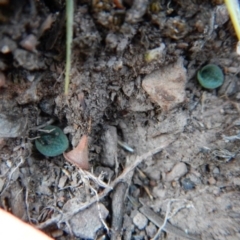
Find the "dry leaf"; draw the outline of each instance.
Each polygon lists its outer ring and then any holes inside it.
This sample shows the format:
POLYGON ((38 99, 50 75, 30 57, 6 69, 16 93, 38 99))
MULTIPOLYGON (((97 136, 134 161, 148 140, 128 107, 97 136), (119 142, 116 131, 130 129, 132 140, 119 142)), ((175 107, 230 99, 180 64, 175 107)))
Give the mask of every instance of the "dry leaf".
POLYGON ((66 160, 78 167, 82 169, 87 170, 89 169, 88 152, 88 137, 87 135, 83 135, 79 143, 76 148, 75 148, 71 151, 67 153, 63 153, 64 156, 66 160))

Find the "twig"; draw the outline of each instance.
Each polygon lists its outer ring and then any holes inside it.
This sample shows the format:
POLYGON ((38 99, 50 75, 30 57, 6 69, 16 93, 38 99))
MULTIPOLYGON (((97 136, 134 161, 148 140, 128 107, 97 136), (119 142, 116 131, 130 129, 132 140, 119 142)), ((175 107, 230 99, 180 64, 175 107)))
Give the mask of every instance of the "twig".
POLYGON ((87 171, 81 170, 81 172, 83 172, 86 176, 87 177, 97 184, 101 187, 106 188, 110 188, 110 186, 108 185, 99 178, 95 177, 94 175, 87 171))
POLYGON ((51 119, 45 123, 35 127, 30 128, 29 130, 38 130, 43 128, 48 125, 51 125, 54 121, 54 119, 51 119))
POLYGON ((31 219, 29 210, 28 195, 28 187, 29 179, 28 179, 26 187, 25 196, 25 200, 26 210, 28 219, 28 223, 29 221, 31 224, 31 219))
POLYGON ((165 228, 167 222, 169 218, 170 209, 170 205, 172 201, 169 201, 167 205, 167 208, 164 220, 161 226, 158 231, 155 235, 153 239, 153 240, 157 240, 161 233, 165 228))
POLYGON ((10 173, 8 179, 8 181, 5 187, 2 191, 0 195, 1 196, 6 190, 9 186, 13 173, 24 163, 25 159, 24 160, 23 156, 20 156, 20 161, 17 165, 10 173))
POLYGON ((99 203, 99 199, 98 194, 96 190, 94 188, 90 187, 90 189, 94 192, 97 199, 96 203, 97 205, 99 216, 100 219, 103 225, 107 231, 107 233, 109 233, 109 229, 102 216, 100 207, 99 203))
POLYGON ((128 188, 128 184, 126 183, 119 183, 114 190, 112 196, 112 214, 111 233, 111 240, 114 240, 121 239, 121 233, 123 221, 123 217, 125 206, 124 207, 124 202, 126 194, 128 188))

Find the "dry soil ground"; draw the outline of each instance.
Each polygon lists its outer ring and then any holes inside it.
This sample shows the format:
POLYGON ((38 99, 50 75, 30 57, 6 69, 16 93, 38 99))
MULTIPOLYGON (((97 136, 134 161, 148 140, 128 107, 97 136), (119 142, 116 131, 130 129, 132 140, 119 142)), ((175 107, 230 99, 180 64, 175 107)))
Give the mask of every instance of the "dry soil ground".
POLYGON ((239 199, 240 177, 239 141, 240 137, 239 99, 240 57, 235 53, 236 38, 223 1, 177 0, 138 0, 109 0, 75 1, 74 22, 73 56, 70 87, 68 96, 63 95, 65 59, 65 1, 0 0, 0 139, 0 206, 22 219, 40 228, 57 239, 149 239, 153 238, 170 239, 240 239, 240 203, 239 199), (84 134, 88 134, 89 171, 84 171, 67 162, 62 155, 55 157, 45 157, 36 151, 33 140, 38 134, 37 127, 50 122, 63 129, 70 142, 69 150, 75 147, 84 134), (218 89, 209 91, 200 86, 196 78, 197 70, 209 63, 217 64, 223 69, 225 76, 224 84, 218 89), (163 224, 164 217, 167 223, 163 224))

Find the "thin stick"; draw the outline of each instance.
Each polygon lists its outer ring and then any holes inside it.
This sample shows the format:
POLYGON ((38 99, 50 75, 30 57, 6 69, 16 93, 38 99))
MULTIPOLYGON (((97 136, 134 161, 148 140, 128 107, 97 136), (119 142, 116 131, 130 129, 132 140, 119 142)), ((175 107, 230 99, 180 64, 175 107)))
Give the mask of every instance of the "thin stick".
POLYGON ((96 190, 94 188, 90 187, 91 191, 93 191, 96 197, 97 201, 96 202, 98 210, 100 220, 102 223, 104 227, 107 231, 107 233, 109 233, 109 229, 102 216, 100 207, 99 203, 99 199, 98 194, 96 190))
POLYGON ((153 239, 153 240, 157 240, 163 230, 165 229, 167 221, 168 221, 169 217, 170 209, 171 201, 169 201, 167 205, 167 208, 163 224, 161 226, 156 234, 153 239))
POLYGON ((0 195, 1 196, 6 190, 9 186, 13 173, 25 162, 25 158, 24 160, 23 156, 20 156, 20 161, 17 165, 10 173, 8 179, 8 181, 5 187, 2 191, 0 195))

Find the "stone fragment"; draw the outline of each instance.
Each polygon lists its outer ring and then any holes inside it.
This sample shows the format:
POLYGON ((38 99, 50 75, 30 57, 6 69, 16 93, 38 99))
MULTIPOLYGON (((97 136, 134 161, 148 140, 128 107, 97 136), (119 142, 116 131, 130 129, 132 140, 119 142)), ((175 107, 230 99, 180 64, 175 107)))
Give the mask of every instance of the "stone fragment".
POLYGON ((187 190, 186 191, 194 189, 195 185, 194 182, 192 182, 190 178, 185 178, 183 179, 182 179, 181 183, 183 188, 185 189, 183 190, 187 190))
POLYGON ((180 178, 186 174, 188 172, 186 164, 182 162, 177 163, 174 167, 173 167, 171 171, 164 176, 164 180, 169 182, 175 180, 179 179, 180 178))
POLYGON ((30 34, 24 38, 20 43, 21 46, 25 49, 29 51, 35 51, 36 49, 37 43, 38 45, 37 37, 35 35, 31 34, 30 34))
POLYGON ((58 229, 56 230, 55 230, 51 232, 51 236, 55 239, 62 236, 64 233, 62 230, 58 229))
POLYGON ((216 13, 215 18, 215 23, 217 27, 222 27, 224 23, 225 24, 229 19, 229 14, 227 8, 225 4, 223 4, 221 5, 216 7, 215 10, 216 13))
POLYGON ((211 185, 215 185, 216 183, 216 179, 214 177, 210 177, 208 180, 208 183, 211 185))
POLYGON ((116 164, 115 163, 117 156, 117 131, 116 127, 112 126, 108 126, 106 131, 105 132, 103 137, 104 139, 103 156, 103 163, 105 166, 112 167, 116 164))
MULTIPOLYGON (((74 235, 80 238, 87 239, 96 239, 96 235, 97 231, 104 227, 100 219, 98 206, 95 204, 83 211, 81 211, 73 216, 69 222, 70 225, 73 233, 74 233, 74 235)), ((104 221, 108 215, 108 211, 103 204, 99 203, 99 205, 101 216, 104 221)))
POLYGON ((64 188, 64 186, 65 186, 68 179, 68 176, 64 175, 60 178, 58 185, 59 190, 60 189, 64 188))
POLYGON ((5 181, 5 179, 4 181, 1 177, 0 180, 0 193, 2 191, 5 181))
POLYGON ((142 86, 145 91, 150 95, 151 100, 159 105, 164 111, 168 111, 172 109, 184 101, 185 97, 185 85, 187 80, 186 71, 183 65, 183 60, 181 57, 176 63, 166 66, 159 70, 153 72, 153 73, 149 74, 143 79, 142 86))
POLYGON ((146 226, 148 222, 148 220, 144 215, 139 212, 134 216, 133 220, 133 224, 134 222, 135 226, 137 226, 139 230, 143 230, 146 226))
POLYGON ((153 238, 157 232, 157 230, 156 226, 152 223, 150 222, 146 228, 146 232, 149 238, 153 238))
POLYGON ((27 119, 18 115, 7 113, 0 113, 0 138, 13 138, 21 136, 24 132, 26 128, 27 124, 27 119))

